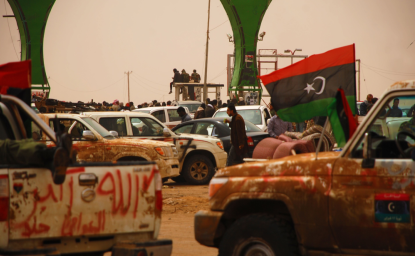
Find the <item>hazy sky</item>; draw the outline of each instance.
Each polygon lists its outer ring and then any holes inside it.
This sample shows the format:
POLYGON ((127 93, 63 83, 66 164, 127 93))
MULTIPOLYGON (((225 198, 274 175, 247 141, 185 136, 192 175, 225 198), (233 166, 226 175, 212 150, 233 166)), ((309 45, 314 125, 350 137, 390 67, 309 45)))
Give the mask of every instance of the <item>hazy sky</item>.
MULTIPOLYGON (((152 1, 130 0, 57 0, 50 15, 46 29, 44 47, 46 71, 51 87, 51 98, 68 101, 86 101, 93 99, 98 102, 115 100, 127 102, 127 77, 123 72, 134 71, 130 77, 130 90, 131 100, 136 104, 155 99, 160 100, 172 100, 173 96, 168 94, 173 68, 186 69, 189 73, 196 68, 203 78, 204 68, 208 0, 172 0, 152 1)), ((258 49, 276 49, 280 54, 286 49, 303 48, 298 54, 310 55, 324 52, 331 49, 356 43, 356 58, 361 59, 362 66, 361 81, 361 94, 363 99, 369 92, 379 97, 387 87, 397 80, 415 79, 415 43, 411 44, 415 39, 415 0, 273 0, 265 15, 260 31, 267 31, 264 41, 258 42, 258 49)), ((232 32, 227 16, 219 0, 211 0, 211 12, 208 75, 208 82, 226 83, 227 54, 233 53, 233 44, 228 41, 226 34, 232 32)), ((0 64, 20 60, 20 38, 14 18, 0 18, 0 64)), ((0 0, 0 15, 11 14, 10 6, 6 0, 0 0)), ((289 64, 290 59, 279 60, 279 69, 289 64)), ((221 97, 225 99, 226 92, 223 88, 221 97)))

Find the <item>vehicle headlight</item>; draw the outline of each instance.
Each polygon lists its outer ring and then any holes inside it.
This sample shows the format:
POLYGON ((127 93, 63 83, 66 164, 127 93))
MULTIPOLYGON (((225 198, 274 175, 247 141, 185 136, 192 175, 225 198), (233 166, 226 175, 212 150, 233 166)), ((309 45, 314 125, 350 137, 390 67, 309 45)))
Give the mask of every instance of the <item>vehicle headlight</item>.
POLYGON ((222 141, 218 141, 217 143, 216 141, 216 145, 221 149, 224 150, 223 144, 222 141))
POLYGON ((175 145, 173 145, 172 147, 171 145, 172 152, 173 150, 173 155, 176 156, 178 156, 178 151, 175 145))
POLYGON ((156 147, 155 149, 158 154, 165 157, 172 157, 174 155, 172 147, 156 147))
POLYGON ((217 192, 220 188, 228 182, 229 178, 225 177, 222 177, 218 178, 212 178, 209 184, 209 199, 213 197, 217 192))

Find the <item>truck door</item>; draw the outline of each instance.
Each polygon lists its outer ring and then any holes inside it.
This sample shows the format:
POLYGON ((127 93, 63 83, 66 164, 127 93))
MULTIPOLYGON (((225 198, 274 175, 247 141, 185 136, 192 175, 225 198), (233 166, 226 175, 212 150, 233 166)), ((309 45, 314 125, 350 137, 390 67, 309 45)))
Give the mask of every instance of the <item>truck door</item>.
MULTIPOLYGON (((76 165, 68 168, 65 182, 61 185, 54 185, 50 170, 41 168, 10 168, 10 217, 10 240, 34 238, 54 239, 52 243, 43 243, 53 246, 54 242, 62 247, 63 241, 55 239, 75 236, 106 235, 126 233, 136 233, 152 231, 159 224, 155 223, 157 208, 154 181, 158 176, 158 172, 154 164, 145 162, 141 164, 137 162, 133 165, 98 164, 76 165)), ((77 247, 79 245, 73 244, 71 246, 77 247)))
POLYGON ((340 248, 344 252, 352 253, 361 250, 370 250, 374 252, 415 252, 415 233, 413 217, 415 213, 415 162, 410 158, 413 150, 415 134, 415 126, 414 117, 408 121, 406 117, 399 117, 399 110, 391 111, 394 98, 401 98, 401 103, 411 106, 415 104, 415 96, 401 96, 399 94, 394 97, 385 97, 379 105, 360 126, 361 130, 356 131, 359 135, 349 150, 345 151, 345 156, 336 161, 334 166, 332 188, 329 199, 330 222, 332 230, 340 248), (363 159, 364 139, 366 132, 371 140, 371 144, 367 140, 367 144, 372 160, 363 159), (382 127, 391 119, 401 122, 396 131, 392 131, 392 127, 387 127, 390 131, 384 131, 382 127), (413 132, 413 137, 404 135, 397 140, 397 134, 403 131, 413 132))

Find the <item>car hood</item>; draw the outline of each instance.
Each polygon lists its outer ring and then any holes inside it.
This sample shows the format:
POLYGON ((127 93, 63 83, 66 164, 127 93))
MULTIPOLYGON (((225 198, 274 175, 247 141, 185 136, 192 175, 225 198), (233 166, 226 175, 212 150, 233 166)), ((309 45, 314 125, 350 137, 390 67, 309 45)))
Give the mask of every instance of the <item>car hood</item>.
POLYGON ((186 133, 182 133, 178 136, 179 140, 181 138, 192 138, 196 140, 213 141, 218 141, 220 140, 216 137, 211 136, 207 135, 192 134, 186 133))
POLYGON ((171 143, 153 140, 145 139, 137 139, 122 138, 118 139, 114 139, 108 140, 104 139, 105 143, 116 146, 118 145, 131 146, 137 146, 153 148, 156 147, 171 147, 171 143))
POLYGON ((331 171, 334 162, 339 156, 341 152, 319 152, 317 161, 315 160, 316 154, 314 153, 308 153, 293 155, 278 159, 266 161, 254 162, 237 165, 223 168, 217 171, 215 177, 240 177, 257 176, 261 177, 276 176, 292 176, 317 175, 328 175, 331 171))

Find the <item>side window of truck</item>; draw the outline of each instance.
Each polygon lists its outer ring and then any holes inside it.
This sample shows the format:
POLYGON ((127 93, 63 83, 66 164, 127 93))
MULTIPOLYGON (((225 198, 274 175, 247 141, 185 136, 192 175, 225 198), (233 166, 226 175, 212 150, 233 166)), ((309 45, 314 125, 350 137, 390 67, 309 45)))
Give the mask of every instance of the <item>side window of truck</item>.
POLYGON ((82 124, 75 120, 71 119, 58 119, 57 121, 54 119, 50 119, 49 122, 49 126, 57 133, 61 133, 65 132, 71 135, 73 141, 74 140, 85 140, 81 137, 83 136, 83 131, 86 130, 90 130, 82 124))
POLYGON ((143 117, 135 117, 130 119, 134 136, 162 136, 163 134, 163 128, 161 125, 151 118, 143 117))
POLYGON ((100 118, 99 120, 99 124, 100 124, 106 129, 109 131, 117 131, 119 136, 125 136, 129 135, 127 133, 125 118, 123 117, 116 117, 108 118, 104 117, 106 118, 100 118))
POLYGON ((156 111, 150 114, 157 118, 160 122, 165 123, 166 121, 165 114, 164 110, 158 110, 160 111, 156 111))
POLYGON ((168 112, 169 120, 170 122, 181 121, 181 119, 179 115, 178 114, 176 109, 168 109, 167 112, 168 112))
MULTIPOLYGON (((415 114, 415 96, 405 96, 389 99, 378 112, 375 119, 366 130, 365 134, 367 133, 371 139, 371 148, 369 149, 373 158, 389 159, 402 158, 410 158, 412 152, 415 147, 415 122, 414 118, 415 114), (408 115, 406 118, 403 114, 405 108, 409 108, 408 115)), ((363 134, 357 147, 353 150, 352 155, 355 158, 363 158, 364 136, 363 134)))
POLYGON ((0 115, 0 138, 1 140, 10 139, 15 139, 12 129, 9 123, 9 122, 6 117, 1 114, 0 115))

